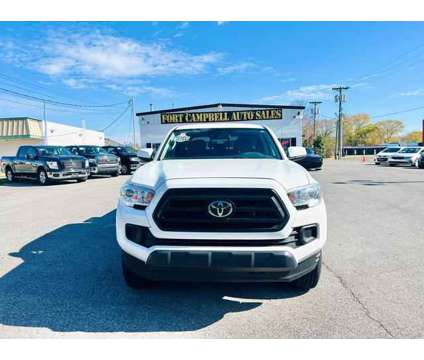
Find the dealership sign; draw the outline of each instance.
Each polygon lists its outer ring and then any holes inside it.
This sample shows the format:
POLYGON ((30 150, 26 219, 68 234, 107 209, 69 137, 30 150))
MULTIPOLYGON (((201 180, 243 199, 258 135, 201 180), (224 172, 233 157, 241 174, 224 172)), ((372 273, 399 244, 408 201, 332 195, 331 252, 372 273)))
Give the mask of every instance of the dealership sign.
POLYGON ((173 113, 161 113, 161 123, 164 124, 187 123, 198 123, 221 122, 239 121, 262 120, 275 120, 282 119, 282 108, 270 108, 268 109, 255 110, 233 111, 205 112, 195 112, 173 113))

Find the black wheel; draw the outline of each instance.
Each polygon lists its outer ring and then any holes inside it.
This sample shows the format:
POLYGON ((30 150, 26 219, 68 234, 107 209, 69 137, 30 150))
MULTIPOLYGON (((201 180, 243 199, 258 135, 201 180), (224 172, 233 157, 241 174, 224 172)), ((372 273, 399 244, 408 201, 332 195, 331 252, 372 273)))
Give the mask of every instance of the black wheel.
POLYGON ((77 181, 78 183, 87 181, 87 177, 82 177, 84 178, 78 178, 77 181))
POLYGON ((121 174, 123 175, 127 175, 129 174, 129 170, 127 165, 123 164, 122 166, 121 164, 121 174))
POLYGON ((293 283, 294 286, 301 289, 305 290, 309 290, 316 287, 319 281, 321 272, 321 264, 322 260, 320 256, 320 259, 316 266, 314 270, 305 275, 300 278, 295 280, 293 283))
POLYGON ((47 184, 48 183, 48 179, 46 171, 43 169, 39 169, 37 175, 37 180, 38 184, 43 186, 47 184))
POLYGON ((375 162, 375 165, 380 165, 380 163, 379 162, 375 162))
POLYGON ((130 270, 127 266, 124 260, 122 260, 122 267, 123 275, 126 285, 131 288, 136 289, 141 289, 151 284, 151 282, 137 275, 130 271, 130 270))
POLYGON ((118 169, 117 171, 111 174, 112 177, 116 177, 119 176, 120 172, 118 169))
POLYGON ((6 178, 8 182, 13 182, 15 181, 15 177, 13 172, 11 168, 9 167, 7 167, 5 172, 6 178))
POLYGON ((423 169, 424 167, 424 163, 421 161, 420 161, 417 163, 418 167, 418 168, 423 169))
POLYGON ((397 164, 389 164, 389 166, 393 167, 397 164))

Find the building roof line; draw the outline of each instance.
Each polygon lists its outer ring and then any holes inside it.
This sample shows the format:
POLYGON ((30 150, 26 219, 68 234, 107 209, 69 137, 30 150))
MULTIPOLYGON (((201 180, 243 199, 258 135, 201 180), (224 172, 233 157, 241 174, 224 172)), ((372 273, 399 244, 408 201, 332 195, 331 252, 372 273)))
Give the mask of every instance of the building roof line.
POLYGON ((304 110, 305 108, 304 106, 288 105, 274 105, 252 104, 247 104, 225 103, 216 103, 212 104, 201 105, 188 107, 173 108, 144 112, 140 112, 136 113, 137 116, 157 114, 162 113, 171 112, 175 112, 211 108, 220 106, 225 107, 253 107, 266 109, 269 108, 293 109, 304 110))

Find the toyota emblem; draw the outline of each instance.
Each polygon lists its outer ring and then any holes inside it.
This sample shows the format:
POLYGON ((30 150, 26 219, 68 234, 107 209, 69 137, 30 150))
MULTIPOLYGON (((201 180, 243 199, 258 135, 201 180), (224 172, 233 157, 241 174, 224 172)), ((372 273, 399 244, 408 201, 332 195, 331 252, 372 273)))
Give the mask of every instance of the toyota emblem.
POLYGON ((208 210, 209 214, 215 217, 220 218, 224 218, 229 216, 233 211, 233 205, 231 202, 222 200, 212 201, 208 206, 208 210))

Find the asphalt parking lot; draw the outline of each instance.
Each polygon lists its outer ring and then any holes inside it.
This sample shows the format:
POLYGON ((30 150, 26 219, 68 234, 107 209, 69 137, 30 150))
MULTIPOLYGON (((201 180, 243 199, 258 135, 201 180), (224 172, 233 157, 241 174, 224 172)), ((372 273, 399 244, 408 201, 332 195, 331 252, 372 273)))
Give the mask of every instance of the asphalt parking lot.
POLYGON ((424 220, 424 169, 379 167, 353 160, 327 161, 323 170, 312 173, 321 183, 327 204, 329 235, 324 254, 324 266, 321 281, 317 288, 304 293, 282 284, 159 284, 144 291, 128 290, 121 277, 120 256, 114 233, 114 211, 120 186, 128 177, 94 179, 81 184, 71 183, 41 187, 27 183, 0 186, 0 337, 128 337, 299 338, 395 338, 424 337, 424 220))

